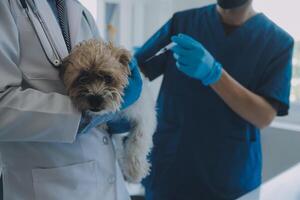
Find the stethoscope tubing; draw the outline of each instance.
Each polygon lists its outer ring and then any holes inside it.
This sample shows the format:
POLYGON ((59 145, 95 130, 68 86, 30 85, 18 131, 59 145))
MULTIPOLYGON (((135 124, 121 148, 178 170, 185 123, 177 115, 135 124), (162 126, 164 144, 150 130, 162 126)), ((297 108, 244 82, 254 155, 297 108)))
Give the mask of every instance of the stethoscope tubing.
MULTIPOLYGON (((52 65, 53 65, 56 67, 57 67, 61 64, 62 60, 62 59, 59 54, 56 46, 52 37, 46 24, 42 18, 35 4, 35 1, 33 0, 33 4, 35 5, 29 5, 34 14, 37 18, 40 24, 47 39, 56 58, 57 59, 53 61, 52 62, 50 58, 48 58, 52 65)), ((20 2, 25 11, 28 18, 36 34, 39 39, 39 41, 41 44, 46 55, 47 55, 46 51, 43 46, 41 39, 39 36, 37 29, 30 14, 28 4, 26 1, 27 0, 20 0, 20 2)))

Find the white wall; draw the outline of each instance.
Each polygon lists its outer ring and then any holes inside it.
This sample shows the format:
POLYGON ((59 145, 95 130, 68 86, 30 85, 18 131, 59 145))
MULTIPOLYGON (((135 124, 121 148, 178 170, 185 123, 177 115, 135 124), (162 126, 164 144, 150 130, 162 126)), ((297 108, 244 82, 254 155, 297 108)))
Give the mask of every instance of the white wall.
POLYGON ((183 10, 200 7, 216 2, 215 0, 153 0, 148 3, 147 3, 145 11, 145 21, 144 23, 146 27, 145 28, 145 40, 147 39, 171 17, 173 13, 183 10))
POLYGON ((172 0, 167 0, 163 1, 159 0, 153 0, 146 3, 145 2, 144 19, 144 31, 145 29, 144 35, 144 39, 146 40, 156 32, 162 25, 166 23, 168 19, 172 16, 173 11, 172 6, 172 0))
POLYGON ((205 5, 212 4, 210 3, 214 3, 217 1, 215 0, 173 0, 173 11, 176 11, 188 9, 192 8, 201 7, 205 5))
POLYGON ((266 128, 262 133, 261 137, 262 141, 263 161, 263 182, 267 181, 297 164, 300 163, 300 131, 283 129, 279 128, 266 128))

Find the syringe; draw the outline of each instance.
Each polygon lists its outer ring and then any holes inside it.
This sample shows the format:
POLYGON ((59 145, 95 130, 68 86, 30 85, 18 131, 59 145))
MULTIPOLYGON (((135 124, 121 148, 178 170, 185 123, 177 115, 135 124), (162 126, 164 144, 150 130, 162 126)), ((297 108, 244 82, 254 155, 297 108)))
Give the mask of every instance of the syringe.
POLYGON ((154 55, 146 60, 145 62, 147 62, 160 55, 165 53, 177 45, 177 44, 173 42, 169 44, 168 45, 161 49, 154 55))

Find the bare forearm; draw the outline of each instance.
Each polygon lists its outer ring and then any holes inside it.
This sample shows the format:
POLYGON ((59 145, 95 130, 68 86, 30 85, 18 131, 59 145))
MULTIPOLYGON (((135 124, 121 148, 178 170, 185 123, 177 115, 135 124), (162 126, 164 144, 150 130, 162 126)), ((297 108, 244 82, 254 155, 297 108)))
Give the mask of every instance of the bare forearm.
POLYGON ((221 78, 218 82, 211 86, 213 89, 224 101, 231 109, 243 118, 254 125, 259 128, 264 128, 268 126, 272 122, 276 115, 275 109, 263 98, 247 89, 240 84, 231 77, 227 72, 223 70, 223 73, 221 78))

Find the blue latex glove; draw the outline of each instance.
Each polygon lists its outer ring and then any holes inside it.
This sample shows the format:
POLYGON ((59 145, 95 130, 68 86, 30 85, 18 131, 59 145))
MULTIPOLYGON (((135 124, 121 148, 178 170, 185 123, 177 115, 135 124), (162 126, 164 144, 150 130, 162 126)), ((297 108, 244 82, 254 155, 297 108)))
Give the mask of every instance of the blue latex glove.
POLYGON ((98 126, 99 125, 106 123, 111 120, 115 117, 115 114, 111 113, 109 113, 101 115, 97 115, 90 112, 86 112, 82 114, 82 116, 79 127, 78 132, 79 134, 83 134, 87 133, 92 129, 98 126))
POLYGON ((125 133, 130 131, 132 127, 130 121, 126 118, 122 118, 118 116, 117 117, 108 122, 107 123, 108 129, 108 133, 113 134, 120 134, 125 133))
POLYGON ((205 86, 210 85, 215 83, 221 78, 222 72, 222 67, 207 50, 203 47, 201 43, 188 36, 183 34, 179 34, 178 36, 173 36, 171 40, 177 44, 172 50, 174 54, 174 58, 175 58, 177 62, 176 64, 179 70, 191 77, 200 80, 205 86))
MULTIPOLYGON (((142 84, 143 84, 141 76, 138 67, 137 61, 134 59, 130 62, 131 75, 129 78, 129 85, 125 88, 122 107, 121 106, 121 110, 128 108, 128 107, 136 102, 140 96, 142 89, 142 84)), ((130 122, 126 119, 117 117, 107 123, 108 127, 108 132, 112 134, 117 134, 124 133, 130 131, 131 127, 131 126, 130 122)))
POLYGON ((126 87, 124 91, 123 102, 121 108, 121 110, 128 108, 128 107, 136 102, 139 98, 141 94, 143 83, 140 72, 139 73, 138 65, 136 59, 132 59, 129 65, 130 67, 131 72, 131 76, 129 78, 129 83, 127 87, 126 87))

